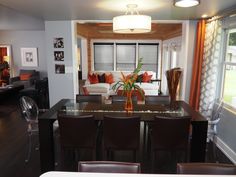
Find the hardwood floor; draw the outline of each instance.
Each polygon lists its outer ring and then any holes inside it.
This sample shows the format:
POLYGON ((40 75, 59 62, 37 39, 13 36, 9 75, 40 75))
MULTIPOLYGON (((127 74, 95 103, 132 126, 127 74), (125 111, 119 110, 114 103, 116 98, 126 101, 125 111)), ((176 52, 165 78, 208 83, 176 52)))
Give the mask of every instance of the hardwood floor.
MULTIPOLYGON (((32 149, 31 157, 28 163, 25 163, 25 159, 27 154, 28 148, 27 130, 27 126, 26 122, 21 116, 17 101, 10 101, 0 104, 0 167, 1 171, 0 173, 0 177, 38 177, 40 174, 39 152, 33 148, 32 149)), ((155 173, 175 173, 176 166, 176 162, 171 159, 168 153, 162 152, 158 154, 158 161, 155 166, 155 173)), ((60 170, 77 171, 77 160, 72 156, 68 156, 66 165, 62 167, 62 164, 60 160, 60 152, 58 136, 55 142, 56 146, 56 159, 57 163, 56 170, 60 170)), ((208 144, 206 162, 212 162, 231 163, 217 148, 217 161, 212 152, 213 147, 212 143, 208 144)), ((143 173, 151 173, 151 165, 150 160, 146 154, 141 162, 142 170, 143 173)), ((118 161, 129 161, 131 157, 129 153, 121 152, 115 154, 115 159, 118 161)), ((33 147, 37 147, 38 143, 38 137, 34 135, 33 142, 33 147)), ((89 160, 87 152, 83 152, 81 158, 83 160, 89 160)), ((180 157, 181 160, 181 154, 180 157)))

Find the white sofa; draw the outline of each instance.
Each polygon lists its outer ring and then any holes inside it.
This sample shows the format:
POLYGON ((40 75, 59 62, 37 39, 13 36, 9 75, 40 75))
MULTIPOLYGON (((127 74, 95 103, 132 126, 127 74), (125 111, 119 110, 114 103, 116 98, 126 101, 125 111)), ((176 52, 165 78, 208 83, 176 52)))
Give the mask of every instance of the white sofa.
MULTIPOLYGON (((112 95, 116 94, 112 87, 117 81, 119 81, 122 76, 121 75, 121 71, 92 71, 91 74, 95 73, 100 75, 104 73, 110 74, 108 73, 110 73, 113 75, 114 83, 110 84, 106 83, 102 83, 90 84, 90 82, 88 79, 85 81, 85 85, 83 86, 88 93, 89 94, 97 94, 108 95, 112 95)), ((136 84, 140 86, 144 91, 145 93, 145 95, 158 95, 159 86, 160 82, 152 81, 154 82, 146 83, 143 82, 139 83, 137 82, 136 84)), ((139 74, 146 72, 149 74, 147 75, 152 75, 152 80, 156 80, 156 73, 152 71, 140 71, 139 74)), ((125 75, 131 74, 133 72, 131 71, 122 71, 124 74, 125 75)))

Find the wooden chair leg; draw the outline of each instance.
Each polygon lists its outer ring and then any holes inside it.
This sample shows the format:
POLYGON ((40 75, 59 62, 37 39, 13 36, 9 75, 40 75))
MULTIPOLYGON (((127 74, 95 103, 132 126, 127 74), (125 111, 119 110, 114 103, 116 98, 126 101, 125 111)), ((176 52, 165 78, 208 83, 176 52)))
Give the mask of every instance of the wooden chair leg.
POLYGON ((156 157, 155 159, 156 153, 154 150, 151 150, 151 170, 153 174, 155 171, 155 161, 156 157))

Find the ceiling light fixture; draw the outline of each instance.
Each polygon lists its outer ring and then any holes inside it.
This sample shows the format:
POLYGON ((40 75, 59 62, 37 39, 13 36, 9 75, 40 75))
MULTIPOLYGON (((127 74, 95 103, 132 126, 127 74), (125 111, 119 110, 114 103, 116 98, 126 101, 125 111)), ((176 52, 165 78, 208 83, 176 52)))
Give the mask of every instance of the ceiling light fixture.
POLYGON ((200 4, 200 0, 174 0, 174 5, 180 7, 190 7, 195 6, 200 4))
POLYGON ((140 15, 137 10, 137 5, 135 4, 128 4, 127 6, 127 10, 125 15, 117 16, 113 18, 113 32, 118 33, 134 33, 132 34, 139 33, 146 33, 151 31, 151 17, 146 15, 140 15))

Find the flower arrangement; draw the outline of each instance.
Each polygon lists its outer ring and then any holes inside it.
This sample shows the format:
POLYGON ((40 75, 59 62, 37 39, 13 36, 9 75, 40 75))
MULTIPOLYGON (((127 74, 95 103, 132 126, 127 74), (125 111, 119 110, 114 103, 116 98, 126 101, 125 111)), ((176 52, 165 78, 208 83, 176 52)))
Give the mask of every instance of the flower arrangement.
POLYGON ((118 90, 122 89, 122 95, 126 95, 127 97, 125 108, 128 111, 133 109, 132 104, 132 98, 131 100, 132 92, 135 91, 135 90, 139 92, 142 97, 144 97, 143 91, 137 84, 136 86, 136 82, 138 75, 138 74, 141 70, 143 64, 142 63, 142 59, 141 57, 138 61, 138 64, 134 71, 130 74, 126 76, 121 71, 121 76, 122 76, 120 81, 116 82, 114 86, 111 88, 114 90, 117 92, 118 92, 118 90), (128 109, 129 105, 126 104, 131 104, 130 106, 132 106, 129 108, 128 109))

